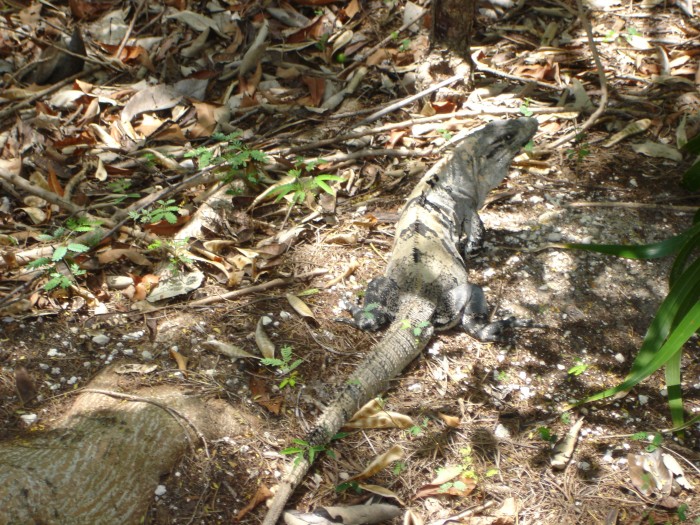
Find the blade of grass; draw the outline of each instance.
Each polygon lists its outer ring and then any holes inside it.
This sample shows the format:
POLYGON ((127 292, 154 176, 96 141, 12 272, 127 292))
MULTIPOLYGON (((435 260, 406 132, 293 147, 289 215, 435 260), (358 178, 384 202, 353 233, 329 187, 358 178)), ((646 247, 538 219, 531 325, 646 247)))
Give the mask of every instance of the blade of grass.
POLYGON ((668 402, 674 427, 682 426, 684 422, 684 418, 681 385, 681 365, 682 351, 678 350, 666 363, 665 368, 666 383, 668 402))
POLYGON ((629 389, 633 387, 660 368, 679 351, 682 346, 700 327, 700 302, 698 302, 681 321, 673 331, 664 345, 654 353, 652 358, 644 367, 638 368, 636 372, 629 375, 627 379, 617 386, 595 394, 576 404, 576 406, 589 402, 599 400, 629 389))
POLYGON ((566 243, 561 246, 570 249, 575 249, 613 255, 633 259, 651 259, 663 257, 674 254, 683 248, 689 238, 694 237, 700 233, 700 222, 679 235, 657 243, 642 245, 593 244, 566 243))

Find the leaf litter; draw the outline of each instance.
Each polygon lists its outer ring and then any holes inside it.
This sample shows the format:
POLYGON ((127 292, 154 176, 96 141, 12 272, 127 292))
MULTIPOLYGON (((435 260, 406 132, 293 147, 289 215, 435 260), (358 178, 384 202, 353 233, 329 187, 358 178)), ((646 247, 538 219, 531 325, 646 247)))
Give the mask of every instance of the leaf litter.
MULTIPOLYGON (((299 434, 302 420, 328 400, 328 390, 350 366, 340 355, 368 347, 372 339, 333 322, 341 296, 354 300, 361 285, 381 270, 391 240, 392 218, 376 218, 397 210, 419 173, 410 168, 410 154, 432 163, 450 134, 475 125, 476 116, 533 114, 540 119, 541 142, 559 137, 600 103, 594 68, 570 5, 534 2, 513 11, 486 3, 479 14, 476 86, 471 91, 454 79, 439 91, 432 88, 457 72, 458 61, 429 51, 427 5, 347 2, 209 4, 187 10, 183 2, 130 5, 73 1, 67 7, 13 2, 0 27, 1 108, 0 149, 0 312, 5 341, 0 352, 2 386, 18 383, 1 410, 7 434, 15 427, 13 397, 45 418, 62 408, 52 395, 81 384, 114 358, 188 372, 170 380, 236 401, 256 397, 277 419, 267 421, 272 440, 261 444, 255 435, 246 445, 270 453, 299 434), (305 360, 299 369, 304 395, 278 389, 274 372, 245 359, 267 337, 265 353, 274 345, 258 321, 289 303, 319 325, 280 318, 274 340, 289 342, 305 360), (123 339, 136 327, 109 323, 89 328, 112 334, 103 347, 85 343, 88 320, 96 314, 131 312, 161 326, 153 341, 123 339), (294 296, 309 285, 292 277, 320 268, 339 276, 328 289, 304 302, 294 296), (188 304, 281 279, 286 289, 212 306, 188 304), (312 165, 302 180, 291 175, 301 153, 312 165), (255 198, 279 186, 290 192, 277 202, 255 198), (315 179, 336 193, 331 206, 323 202, 331 192, 308 189, 315 179), (168 290, 170 280, 176 289, 157 298, 157 284, 168 290), (41 268, 27 266, 43 256, 50 262, 41 268)), ((645 473, 627 475, 626 461, 654 473, 664 463, 631 456, 637 442, 616 435, 666 427, 664 401, 653 381, 644 390, 654 403, 641 405, 632 396, 588 414, 571 462, 559 477, 545 476, 549 446, 532 433, 542 423, 565 435, 568 425, 557 420, 556 404, 622 378, 654 304, 663 296, 662 267, 549 252, 538 256, 524 251, 540 239, 658 240, 688 224, 682 208, 659 211, 652 206, 691 202, 668 173, 681 173, 678 137, 692 137, 700 130, 697 56, 691 43, 699 34, 683 11, 650 5, 615 7, 594 5, 590 17, 610 83, 624 96, 573 148, 523 161, 503 203, 485 211, 492 246, 488 257, 474 261, 474 278, 500 290, 502 307, 517 310, 520 296, 549 327, 546 333, 528 334, 507 350, 480 346, 459 335, 442 336, 389 395, 397 410, 381 410, 422 430, 413 435, 400 430, 373 431, 371 439, 399 443, 409 456, 406 470, 375 489, 406 501, 416 489, 406 481, 434 468, 437 455, 458 460, 465 442, 476 448, 476 490, 482 498, 514 496, 519 523, 595 523, 613 506, 630 514, 629 524, 643 521, 646 510, 628 494, 644 486, 645 473), (593 214, 564 207, 570 200, 609 201, 619 207, 593 214), (485 430, 498 424, 510 428, 497 456, 485 430), (590 361, 590 371, 574 378, 564 372, 580 357, 590 361), (651 209, 631 211, 620 204, 645 202, 651 209), (542 478, 534 488, 524 479, 542 478), (445 416, 462 425, 442 424, 445 416)), ((225 488, 209 511, 213 521, 230 519, 238 508, 250 520, 264 497, 236 483, 257 473, 271 486, 280 464, 267 456, 224 461, 214 482, 225 488)), ((661 519, 678 519, 683 504, 697 517, 697 429, 691 428, 682 443, 669 438, 666 445, 686 460, 674 466, 676 502, 661 519)), ((200 513, 187 499, 211 491, 211 478, 197 478, 196 460, 189 471, 192 483, 146 519, 155 524, 164 511, 171 522, 200 513)), ((464 510, 460 503, 441 500, 412 510, 430 519, 464 510)), ((691 399, 698 399, 697 358, 684 365, 691 399)), ((328 481, 302 498, 306 507, 331 495, 328 481)), ((354 433, 341 449, 353 456, 354 433)), ((356 458, 373 456, 366 448, 356 458)))

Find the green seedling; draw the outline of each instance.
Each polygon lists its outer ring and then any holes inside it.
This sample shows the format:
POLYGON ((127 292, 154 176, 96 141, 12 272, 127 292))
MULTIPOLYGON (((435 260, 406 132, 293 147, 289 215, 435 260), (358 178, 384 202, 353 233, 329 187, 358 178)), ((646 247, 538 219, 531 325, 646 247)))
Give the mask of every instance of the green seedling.
POLYGON ((295 387, 300 377, 295 369, 304 361, 301 359, 292 360, 293 350, 291 346, 285 344, 280 351, 280 359, 276 358, 265 358, 261 360, 262 364, 276 368, 278 374, 284 376, 279 385, 279 388, 282 389, 288 386, 291 388, 295 387))

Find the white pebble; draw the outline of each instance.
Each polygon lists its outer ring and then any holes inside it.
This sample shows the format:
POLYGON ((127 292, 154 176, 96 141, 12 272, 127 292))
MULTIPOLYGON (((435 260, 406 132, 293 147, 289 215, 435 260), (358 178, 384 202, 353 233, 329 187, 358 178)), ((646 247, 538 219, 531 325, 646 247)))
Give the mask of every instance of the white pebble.
POLYGON ((106 335, 102 334, 98 334, 92 338, 93 343, 102 346, 106 345, 110 340, 110 338, 106 335))
POLYGON ((158 497, 163 496, 167 491, 166 487, 163 485, 158 485, 155 490, 155 495, 158 497))
POLYGON ((614 357, 616 361, 620 363, 624 363, 625 362, 625 358, 623 354, 619 353, 616 353, 614 357))

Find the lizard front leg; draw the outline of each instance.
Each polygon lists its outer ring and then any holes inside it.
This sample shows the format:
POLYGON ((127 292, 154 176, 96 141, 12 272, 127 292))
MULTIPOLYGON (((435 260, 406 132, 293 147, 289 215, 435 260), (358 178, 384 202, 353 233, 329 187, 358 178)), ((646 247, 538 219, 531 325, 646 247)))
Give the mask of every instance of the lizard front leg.
POLYGON ((376 331, 391 323, 394 319, 398 310, 399 298, 399 288, 395 281, 385 276, 380 276, 371 280, 366 289, 362 308, 348 302, 344 302, 344 306, 353 316, 352 320, 343 319, 340 321, 345 322, 365 331, 376 331))
POLYGON ((462 326, 466 332, 480 341, 485 342, 503 341, 505 330, 512 328, 525 328, 535 326, 531 320, 524 320, 513 317, 495 321, 489 321, 488 306, 482 288, 476 285, 468 283, 468 299, 465 306, 462 318, 462 326))

